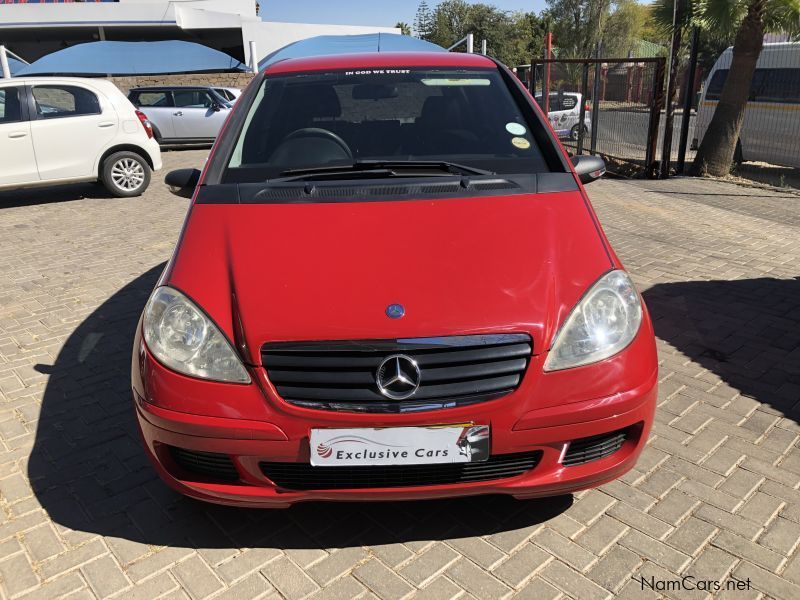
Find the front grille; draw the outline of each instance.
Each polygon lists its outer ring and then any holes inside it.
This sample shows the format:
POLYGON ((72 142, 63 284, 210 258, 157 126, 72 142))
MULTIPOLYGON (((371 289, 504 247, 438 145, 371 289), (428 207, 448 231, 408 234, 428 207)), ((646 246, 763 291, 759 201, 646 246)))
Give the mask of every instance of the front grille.
POLYGON ((208 478, 226 481, 239 481, 239 475, 232 461, 228 455, 224 454, 197 451, 176 447, 169 447, 171 455, 175 463, 185 471, 208 478))
POLYGON ((576 440, 570 443, 567 451, 564 456, 562 463, 565 466, 575 466, 601 459, 607 457, 616 452, 620 449, 627 438, 628 430, 626 429, 610 433, 576 440))
POLYGON ((541 451, 491 456, 486 462, 443 464, 387 466, 331 467, 314 467, 307 463, 287 463, 261 462, 260 467, 264 475, 281 488, 292 490, 316 490, 386 488, 454 484, 496 480, 519 476, 534 468, 541 458, 541 451))
POLYGON ((282 398, 292 404, 315 409, 359 412, 410 412, 455 407, 498 398, 515 390, 521 382, 532 352, 531 338, 524 333, 387 340, 340 341, 266 344, 262 349, 262 361, 269 378, 282 398), (418 364, 420 370, 419 387, 411 397, 394 401, 380 392, 376 380, 377 370, 384 360, 395 354, 408 356, 418 364))

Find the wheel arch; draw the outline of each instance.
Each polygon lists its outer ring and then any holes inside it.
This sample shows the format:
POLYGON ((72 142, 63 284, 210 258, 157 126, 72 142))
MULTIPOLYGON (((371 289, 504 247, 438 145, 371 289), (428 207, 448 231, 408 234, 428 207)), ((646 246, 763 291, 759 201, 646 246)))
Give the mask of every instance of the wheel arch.
POLYGON ((103 164, 108 157, 117 152, 128 151, 136 154, 143 158, 150 168, 152 172, 154 169, 154 165, 152 159, 147 151, 140 147, 134 144, 117 144, 105 150, 101 155, 96 165, 95 171, 99 180, 102 179, 103 164))

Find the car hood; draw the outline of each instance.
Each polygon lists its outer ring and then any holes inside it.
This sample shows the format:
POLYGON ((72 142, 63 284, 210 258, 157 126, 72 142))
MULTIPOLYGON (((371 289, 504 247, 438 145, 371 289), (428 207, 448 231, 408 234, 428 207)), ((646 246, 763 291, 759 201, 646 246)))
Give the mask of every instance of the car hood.
POLYGON ((543 194, 432 200, 298 204, 193 204, 181 240, 163 281, 186 293, 214 319, 251 364, 259 364, 259 349, 264 342, 359 339, 383 339, 527 331, 532 336, 535 355, 548 348, 556 329, 585 291, 597 278, 613 267, 613 256, 607 248, 590 207, 579 191, 543 194), (384 311, 392 303, 401 303, 407 311, 402 319, 389 319, 384 311))

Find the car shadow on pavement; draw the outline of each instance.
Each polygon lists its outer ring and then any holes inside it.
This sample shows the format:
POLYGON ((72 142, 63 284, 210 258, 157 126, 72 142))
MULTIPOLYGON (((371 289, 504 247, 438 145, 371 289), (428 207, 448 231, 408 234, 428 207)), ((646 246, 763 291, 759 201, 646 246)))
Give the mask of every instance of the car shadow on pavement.
POLYGON ((111 198, 109 193, 98 181, 88 183, 79 183, 45 187, 37 187, 4 192, 0 192, 0 209, 46 204, 91 198, 92 199, 111 198))
POLYGON ((657 337, 671 345, 691 360, 715 374, 728 386, 744 395, 767 405, 800 423, 800 277, 792 279, 761 278, 757 279, 698 281, 658 284, 642 293, 652 317, 657 337))
POLYGON ((36 365, 38 371, 49 374, 28 469, 29 478, 36 497, 54 522, 66 528, 158 546, 225 548, 230 547, 323 548, 387 544, 397 542, 478 536, 529 528, 557 516, 572 505, 572 495, 524 502, 505 497, 488 496, 443 501, 372 503, 306 503, 284 510, 261 510, 220 507, 191 500, 173 492, 157 478, 141 447, 135 425, 130 386, 131 351, 135 329, 142 309, 164 267, 163 263, 126 285, 85 319, 66 341, 54 365, 36 365))

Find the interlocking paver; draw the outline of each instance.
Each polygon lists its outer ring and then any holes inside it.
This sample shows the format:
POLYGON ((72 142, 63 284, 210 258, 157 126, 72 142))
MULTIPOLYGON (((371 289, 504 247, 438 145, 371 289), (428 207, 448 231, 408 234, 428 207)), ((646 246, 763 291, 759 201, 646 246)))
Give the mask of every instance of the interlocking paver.
POLYGON ((567 564, 580 571, 585 571, 597 560, 596 556, 586 550, 576 543, 555 532, 548 528, 546 528, 532 540, 544 550, 552 554, 567 564))
POLYGON ((548 581, 558 588, 564 591, 573 597, 587 600, 612 598, 612 594, 607 590, 560 562, 553 561, 542 571, 542 576, 548 581))
POLYGON ((298 567, 291 562, 288 558, 281 557, 264 566, 261 570, 275 587, 281 595, 288 599, 293 599, 302 598, 319 589, 317 585, 298 567))
POLYGON ((599 560, 591 570, 589 574, 589 578, 607 589, 615 592, 623 586, 630 578, 630 574, 636 570, 642 561, 641 557, 637 554, 621 546, 616 546, 599 560))
POLYGON ((694 556, 706 546, 718 530, 715 526, 691 516, 665 540, 667 544, 687 554, 694 556))
POLYGON ((409 596, 413 593, 413 587, 387 567, 381 563, 377 559, 373 559, 354 569, 354 576, 377 595, 380 597, 400 600, 409 596))
POLYGON ((420 555, 408 563, 398 571, 400 575, 407 579, 419 587, 423 586, 429 581, 442 572, 454 562, 458 559, 460 555, 450 547, 442 543, 437 543, 420 555))
POLYGON ((107 555, 85 565, 80 569, 87 581, 96 595, 101 598, 105 598, 115 594, 131 586, 131 582, 127 579, 119 566, 111 556, 107 555))
POLYGON ((700 180, 600 181, 587 189, 607 233, 643 293, 658 333, 660 397, 655 429, 635 471, 600 489, 577 494, 572 505, 562 499, 502 504, 493 499, 452 502, 304 507, 276 513, 218 508, 184 500, 161 484, 145 460, 131 419, 128 376, 131 335, 143 305, 170 254, 189 203, 166 192, 162 177, 169 168, 201 165, 208 151, 164 152, 165 167, 142 198, 110 201, 96 186, 82 185, 0 194, 0 500, 0 584, 3 595, 27 597, 127 597, 333 597, 531 598, 655 597, 633 577, 677 578, 686 573, 718 577, 733 568, 733 576, 752 579, 754 590, 718 597, 747 598, 760 594, 786 600, 800 597, 800 332, 800 196, 700 180))
POLYGON ((2 587, 9 597, 20 594, 35 587, 39 583, 39 579, 36 575, 27 557, 23 554, 17 554, 6 560, 0 561, 0 581, 2 581, 2 587))
POLYGON ((679 572, 687 565, 691 562, 691 557, 671 547, 664 543, 646 535, 637 530, 631 530, 618 542, 624 547, 652 561, 673 572, 679 572))
POLYGON ((223 587, 223 585, 208 566, 199 555, 195 555, 179 563, 171 570, 174 577, 180 582, 182 586, 193 599, 198 599, 205 598, 216 592, 223 587))
POLYGON ((512 587, 519 588, 523 586, 525 582, 536 574, 548 561, 552 560, 552 556, 545 551, 531 544, 526 544, 491 572, 497 577, 512 587))
POLYGON ((451 600, 463 594, 463 589, 458 586, 450 580, 444 577, 438 577, 432 581, 418 592, 415 596, 416 600, 451 600))
POLYGON ((462 559, 453 565, 447 572, 448 577, 467 591, 477 598, 486 599, 500 599, 510 597, 512 589, 489 573, 482 569, 474 563, 466 559, 462 559))

